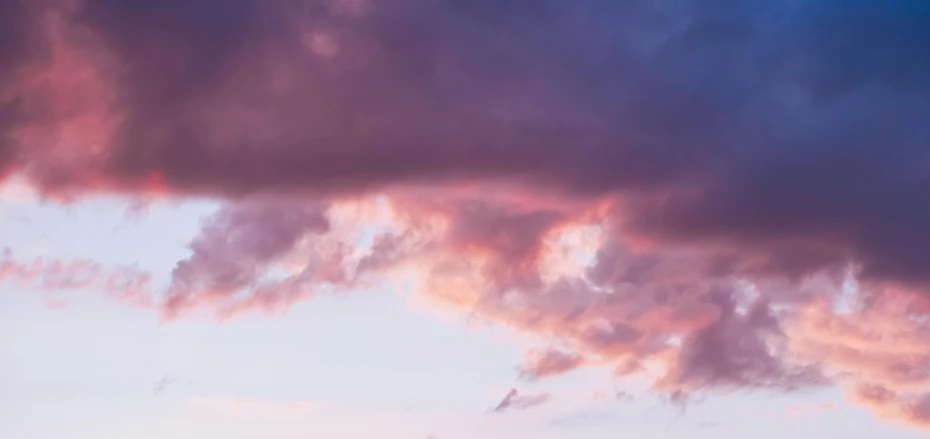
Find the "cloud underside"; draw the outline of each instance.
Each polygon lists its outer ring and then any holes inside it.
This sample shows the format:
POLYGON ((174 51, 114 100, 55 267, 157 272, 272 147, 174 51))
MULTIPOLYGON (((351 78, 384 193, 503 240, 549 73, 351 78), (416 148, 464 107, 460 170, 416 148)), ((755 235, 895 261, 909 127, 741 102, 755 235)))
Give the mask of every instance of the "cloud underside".
POLYGON ((833 384, 846 388, 851 399, 894 421, 930 427, 930 256, 930 57, 929 5, 922 2, 607 1, 363 0, 229 0, 220 7, 207 0, 144 2, 86 0, 0 3, 0 178, 18 178, 51 200, 72 201, 102 193, 146 197, 211 197, 227 201, 190 245, 191 256, 177 264, 165 289, 149 285, 146 275, 129 268, 105 269, 87 261, 21 261, 5 253, 0 278, 55 289, 99 289, 177 319, 203 309, 228 317, 256 310, 274 313, 325 292, 402 284, 435 305, 465 310, 475 317, 540 336, 541 347, 527 354, 521 375, 538 380, 593 364, 610 364, 620 376, 643 374, 653 377, 655 390, 674 397, 749 389, 792 391, 833 384))

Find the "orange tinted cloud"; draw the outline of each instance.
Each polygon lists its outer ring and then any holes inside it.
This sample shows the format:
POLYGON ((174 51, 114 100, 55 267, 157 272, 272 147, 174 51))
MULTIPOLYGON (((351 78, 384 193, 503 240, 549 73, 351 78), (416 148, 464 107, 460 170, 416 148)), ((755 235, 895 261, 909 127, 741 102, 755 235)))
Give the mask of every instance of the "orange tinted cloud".
POLYGON ((927 404, 930 387, 930 329, 923 317, 927 299, 897 290, 890 289, 879 292, 861 294, 848 310, 835 310, 830 303, 821 301, 811 304, 801 312, 791 330, 793 349, 801 355, 821 363, 832 372, 846 389, 848 401, 871 408, 878 417, 921 427, 930 427, 927 404))

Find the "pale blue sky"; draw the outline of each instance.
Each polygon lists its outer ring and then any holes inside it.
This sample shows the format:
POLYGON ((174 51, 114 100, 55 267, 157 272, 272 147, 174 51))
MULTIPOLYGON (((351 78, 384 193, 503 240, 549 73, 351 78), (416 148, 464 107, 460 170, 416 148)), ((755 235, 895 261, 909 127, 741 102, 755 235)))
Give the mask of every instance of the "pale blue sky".
MULTIPOLYGON (((0 436, 6 439, 209 438, 381 438, 396 439, 501 437, 516 438, 664 438, 679 439, 808 438, 834 437, 907 439, 921 437, 917 432, 879 423, 864 409, 848 406, 835 390, 782 396, 767 392, 712 396, 682 412, 642 392, 642 383, 611 381, 607 370, 588 369, 533 384, 518 381, 516 369, 522 354, 518 340, 502 328, 469 327, 464 316, 454 322, 411 307, 405 295, 395 291, 370 291, 315 299, 292 308, 285 316, 248 315, 220 324, 201 316, 163 325, 156 313, 114 303, 88 291, 61 293, 69 307, 49 310, 46 292, 9 282, 0 286, 0 436), (526 392, 549 392, 553 402, 529 411, 497 414, 487 413, 512 386, 526 392), (594 401, 594 392, 620 388, 638 395, 631 401, 594 401), (786 413, 787 407, 834 404, 836 409, 799 415, 786 413), (308 403, 311 408, 286 410, 293 403, 308 403), (169 382, 161 392, 154 389, 164 377, 169 382)), ((118 200, 98 200, 70 206, 7 202, 0 205, 0 241, 18 255, 92 258, 104 264, 136 263, 165 278, 174 262, 186 256, 185 244, 197 233, 201 218, 217 208, 212 203, 156 204, 139 217, 126 216, 126 204, 118 200)))

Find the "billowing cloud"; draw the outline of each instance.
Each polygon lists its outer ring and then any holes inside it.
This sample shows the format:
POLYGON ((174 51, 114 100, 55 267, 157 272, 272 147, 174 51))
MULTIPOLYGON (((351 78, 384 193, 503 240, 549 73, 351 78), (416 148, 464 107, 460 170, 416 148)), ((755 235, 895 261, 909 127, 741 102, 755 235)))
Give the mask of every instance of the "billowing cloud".
POLYGON ((818 369, 809 365, 798 365, 785 360, 784 342, 779 336, 781 331, 778 321, 767 303, 755 303, 741 315, 737 311, 733 296, 728 294, 715 294, 710 298, 721 301, 718 309, 719 315, 715 321, 686 337, 672 369, 666 378, 679 385, 701 388, 705 387, 730 388, 764 387, 791 391, 800 388, 827 383, 818 369))
POLYGON ((913 297, 892 292, 871 295, 847 305, 838 312, 831 310, 826 303, 818 302, 807 307, 792 332, 795 350, 807 357, 817 359, 834 371, 847 391, 848 399, 874 409, 877 415, 883 418, 905 422, 925 427, 930 426, 930 413, 927 409, 930 398, 930 345, 928 341, 927 302, 923 296, 913 297))
POLYGON ((308 234, 324 232, 330 227, 321 208, 314 206, 297 206, 268 202, 263 203, 235 205, 221 210, 208 220, 200 234, 191 244, 192 255, 187 259, 179 262, 173 270, 169 295, 165 310, 171 315, 175 315, 203 301, 224 302, 233 301, 236 293, 245 289, 252 289, 255 293, 250 300, 262 302, 267 307, 273 307, 280 302, 288 303, 301 293, 301 274, 292 275, 282 280, 268 280, 264 278, 274 263, 284 257, 308 234))
MULTIPOLYGON (((682 399, 696 393, 762 389, 789 391, 836 383, 884 418, 926 425, 928 297, 930 232, 930 73, 929 3, 868 0, 807 2, 731 1, 494 1, 486 0, 311 1, 258 0, 129 2, 112 0, 5 2, 0 7, 0 178, 24 182, 46 197, 73 199, 105 193, 211 196, 230 202, 205 224, 163 291, 151 286, 151 303, 169 318, 204 308, 226 316, 253 310, 277 312, 322 292, 404 280, 422 299, 539 337, 546 348, 529 354, 521 372, 534 380, 593 364, 612 366, 618 376, 648 375, 656 390, 682 399)), ((6 261, 4 276, 66 289, 107 278, 97 267, 30 266, 6 261)))

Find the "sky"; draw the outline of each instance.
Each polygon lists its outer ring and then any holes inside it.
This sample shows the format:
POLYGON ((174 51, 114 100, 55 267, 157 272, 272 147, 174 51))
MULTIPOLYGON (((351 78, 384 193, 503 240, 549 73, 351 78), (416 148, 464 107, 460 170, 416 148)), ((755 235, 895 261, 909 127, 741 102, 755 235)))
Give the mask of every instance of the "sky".
POLYGON ((0 0, 0 437, 13 439, 310 438, 359 439, 548 439, 919 438, 930 432, 930 111, 930 4, 921 0, 629 0, 161 0, 0 0))

